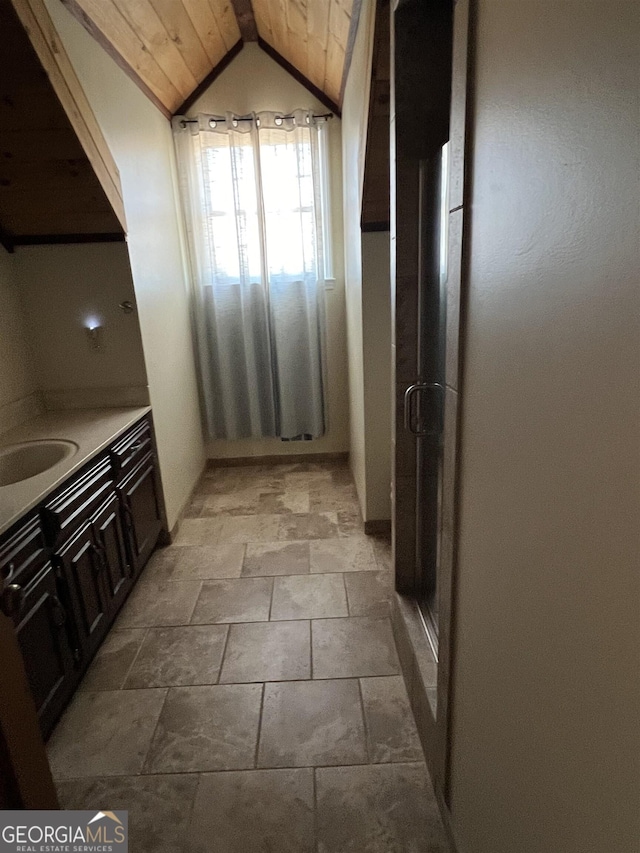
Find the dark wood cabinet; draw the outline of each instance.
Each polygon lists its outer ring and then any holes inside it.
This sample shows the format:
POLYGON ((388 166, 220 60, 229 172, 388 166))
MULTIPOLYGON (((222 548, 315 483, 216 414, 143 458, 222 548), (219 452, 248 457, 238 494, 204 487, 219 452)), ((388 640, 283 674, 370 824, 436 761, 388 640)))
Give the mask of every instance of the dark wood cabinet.
POLYGON ((139 574, 155 547, 164 524, 163 504, 150 419, 144 418, 47 498, 44 504, 0 539, 0 609, 12 619, 44 735, 48 735, 120 609, 139 574))
POLYGON ((67 630, 68 615, 60 600, 57 581, 53 566, 49 562, 24 589, 24 594, 19 611, 13 616, 19 646, 23 656, 28 680, 34 699, 42 730, 49 731, 62 710, 73 690, 74 660, 67 630))
POLYGON ((103 564, 102 575, 110 618, 114 616, 120 608, 132 585, 132 572, 127 555, 120 510, 121 506, 118 495, 114 492, 105 504, 92 518, 92 526, 100 558, 103 564))
POLYGON ((68 630, 68 614, 62 600, 60 585, 49 557, 39 517, 34 515, 24 521, 0 542, 0 608, 13 622, 42 729, 48 731, 71 695, 74 665, 73 646, 68 630))
POLYGON ((91 656, 103 638, 108 626, 108 603, 103 580, 104 564, 101 553, 97 545, 91 524, 87 521, 72 539, 57 551, 53 558, 68 584, 72 606, 75 617, 75 628, 78 635, 78 647, 82 657, 91 656))
POLYGON ((129 555, 136 577, 146 563, 155 547, 163 525, 161 507, 161 499, 156 467, 153 454, 149 452, 119 486, 126 526, 128 534, 129 555))

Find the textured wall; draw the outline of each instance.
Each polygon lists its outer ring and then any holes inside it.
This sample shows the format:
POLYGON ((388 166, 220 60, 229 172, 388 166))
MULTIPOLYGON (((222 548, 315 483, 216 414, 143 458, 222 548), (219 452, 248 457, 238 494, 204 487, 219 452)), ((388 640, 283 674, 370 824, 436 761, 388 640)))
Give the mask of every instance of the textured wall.
POLYGON ((640 482, 639 436, 640 294, 639 207, 640 7, 626 0, 599 2, 478 0, 469 290, 462 409, 461 502, 451 801, 454 826, 464 853, 637 853, 639 837, 638 713, 640 482))
POLYGON ((21 296, 25 307, 28 334, 34 354, 39 391, 70 389, 146 386, 147 382, 137 313, 126 315, 117 307, 122 300, 135 300, 126 243, 21 247, 16 250, 16 264, 21 296), (90 349, 86 334, 86 325, 91 322, 102 324, 101 347, 97 350, 90 349))

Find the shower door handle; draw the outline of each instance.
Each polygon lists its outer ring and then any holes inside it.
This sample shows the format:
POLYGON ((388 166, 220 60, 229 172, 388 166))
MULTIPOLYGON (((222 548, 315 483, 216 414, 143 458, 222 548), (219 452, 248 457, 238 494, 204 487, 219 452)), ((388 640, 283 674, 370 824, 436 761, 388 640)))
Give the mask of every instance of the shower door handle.
POLYGON ((435 437, 440 435, 442 431, 444 391, 444 386, 439 383, 415 383, 406 390, 404 397, 404 426, 407 431, 418 437, 435 437), (430 413, 429 417, 425 418, 418 407, 422 399, 422 412, 425 406, 429 406, 430 413))

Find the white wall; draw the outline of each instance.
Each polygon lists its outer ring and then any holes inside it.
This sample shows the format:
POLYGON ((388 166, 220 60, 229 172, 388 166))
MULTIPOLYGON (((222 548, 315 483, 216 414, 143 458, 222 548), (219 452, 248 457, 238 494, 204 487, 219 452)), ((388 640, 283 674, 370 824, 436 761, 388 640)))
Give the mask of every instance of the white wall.
POLYGON ((389 234, 363 234, 360 227, 375 14, 375 4, 370 0, 364 0, 348 78, 344 93, 342 129, 344 179, 343 194, 345 233, 345 275, 349 384, 350 428, 350 461, 364 520, 388 519, 390 514, 391 390, 391 340, 389 234))
POLYGON ((189 314, 189 306, 180 223, 176 201, 175 159, 170 124, 163 116, 57 0, 47 0, 46 4, 106 138, 121 173, 128 230, 128 242, 157 439, 169 523, 172 527, 201 471, 204 459, 189 314))
POLYGON ((463 393, 461 495, 451 797, 453 824, 464 853, 637 853, 640 841, 639 563, 640 541, 640 211, 640 6, 627 0, 603 2, 479 0, 478 18, 469 295, 463 393))
POLYGON ((363 514, 366 510, 366 474, 362 295, 362 253, 360 225, 368 108, 370 87, 374 18, 374 5, 372 0, 364 0, 361 7, 359 24, 352 55, 351 65, 345 88, 342 109, 342 128, 343 194, 345 246, 345 277, 349 386, 350 428, 350 463, 363 514))
POLYGON ((13 425, 13 421, 4 420, 2 409, 23 400, 35 392, 37 385, 30 352, 28 348, 24 314, 17 281, 16 268, 16 256, 8 254, 4 249, 0 247, 0 432, 13 425))
MULTIPOLYGON (((348 400, 344 290, 342 204, 341 123, 337 117, 329 122, 329 147, 331 170, 332 228, 335 283, 326 293, 327 310, 328 429, 325 436, 312 442, 283 442, 278 439, 249 439, 237 441, 209 441, 207 454, 212 458, 247 457, 269 455, 290 455, 331 452, 343 452, 349 450, 348 400)), ((256 44, 246 44, 241 52, 190 109, 190 116, 199 112, 219 114, 231 111, 240 114, 270 110, 290 111, 296 108, 310 108, 323 113, 328 109, 276 63, 256 44)))
POLYGON ((135 301, 127 248, 123 243, 21 247, 16 250, 16 270, 26 317, 27 334, 33 351, 39 390, 44 391, 147 386, 147 380, 137 313, 125 315, 118 306, 122 300, 135 301), (101 346, 98 350, 90 348, 85 327, 91 322, 102 324, 101 346))

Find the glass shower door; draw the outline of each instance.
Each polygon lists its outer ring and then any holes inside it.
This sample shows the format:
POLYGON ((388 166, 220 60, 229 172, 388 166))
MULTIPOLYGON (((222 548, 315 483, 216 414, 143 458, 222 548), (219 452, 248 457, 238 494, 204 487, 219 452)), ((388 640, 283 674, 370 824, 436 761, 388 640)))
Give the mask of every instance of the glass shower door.
POLYGON ((418 310, 417 380, 406 392, 405 409, 407 428, 416 435, 416 583, 419 603, 429 638, 436 652, 438 640, 439 585, 438 574, 440 547, 442 464, 443 456, 444 370, 445 361, 447 246, 446 222, 447 218, 448 150, 446 144, 435 157, 421 162, 420 176, 420 264, 418 310))

